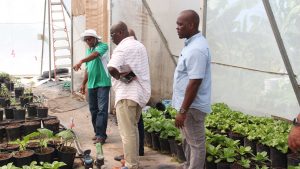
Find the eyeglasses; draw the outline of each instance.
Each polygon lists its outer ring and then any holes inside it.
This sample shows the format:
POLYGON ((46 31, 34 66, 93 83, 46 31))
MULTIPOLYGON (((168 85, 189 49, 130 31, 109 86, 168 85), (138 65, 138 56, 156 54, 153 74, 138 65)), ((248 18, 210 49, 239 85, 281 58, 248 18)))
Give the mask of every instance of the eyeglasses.
POLYGON ((117 33, 111 33, 110 35, 112 39, 113 37, 113 36, 117 33))

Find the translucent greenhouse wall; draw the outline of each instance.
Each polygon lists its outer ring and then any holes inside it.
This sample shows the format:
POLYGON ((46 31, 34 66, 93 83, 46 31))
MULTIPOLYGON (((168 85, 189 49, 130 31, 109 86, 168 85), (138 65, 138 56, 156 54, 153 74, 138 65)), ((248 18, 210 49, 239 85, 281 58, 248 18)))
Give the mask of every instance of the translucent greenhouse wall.
MULTIPOLYGON (((220 102, 224 102, 236 110, 255 115, 273 115, 285 118, 292 119, 299 111, 299 107, 282 59, 265 10, 263 5, 262 0, 253 0, 249 1, 241 0, 208 0, 207 19, 207 26, 206 28, 207 36, 212 52, 212 66, 213 86, 212 95, 213 103, 220 102)), ((137 38, 146 46, 149 57, 151 76, 151 81, 152 91, 151 102, 156 102, 162 99, 170 99, 172 95, 172 91, 173 75, 175 67, 173 60, 176 61, 183 46, 183 41, 178 38, 176 30, 176 19, 181 10, 188 9, 192 9, 201 14, 201 5, 202 1, 197 0, 181 1, 166 0, 162 1, 158 0, 111 0, 111 11, 110 15, 111 23, 114 24, 121 20, 136 32, 137 38)), ((300 74, 299 60, 296 55, 299 54, 299 43, 297 43, 299 36, 297 29, 300 25, 299 18, 299 0, 290 0, 286 2, 279 0, 273 0, 271 4, 273 12, 281 33, 287 51, 296 75, 300 74)), ((78 22, 77 26, 82 26, 83 20, 78 22)), ((115 46, 111 42, 112 50, 115 46)), ((80 46, 80 42, 76 42, 80 46)))
MULTIPOLYGON (((260 115, 268 114, 290 119, 294 118, 299 111, 299 106, 284 65, 264 7, 261 0, 253 0, 249 1, 237 0, 208 0, 207 19, 207 37, 211 48, 213 69, 213 102, 225 102, 234 108, 251 114, 260 115)), ((286 1, 276 0, 271 3, 274 14, 295 72, 299 75, 299 57, 299 43, 296 42, 300 38, 300 34, 298 30, 300 22, 299 17, 300 12, 299 7, 299 1, 293 0, 286 1)))

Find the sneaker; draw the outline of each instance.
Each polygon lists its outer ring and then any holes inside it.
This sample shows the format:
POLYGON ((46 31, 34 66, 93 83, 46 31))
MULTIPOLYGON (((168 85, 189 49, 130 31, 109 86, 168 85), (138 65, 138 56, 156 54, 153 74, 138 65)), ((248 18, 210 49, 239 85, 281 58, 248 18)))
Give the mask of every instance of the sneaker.
POLYGON ((121 155, 116 156, 115 155, 114 160, 119 161, 124 160, 124 155, 123 154, 121 155))

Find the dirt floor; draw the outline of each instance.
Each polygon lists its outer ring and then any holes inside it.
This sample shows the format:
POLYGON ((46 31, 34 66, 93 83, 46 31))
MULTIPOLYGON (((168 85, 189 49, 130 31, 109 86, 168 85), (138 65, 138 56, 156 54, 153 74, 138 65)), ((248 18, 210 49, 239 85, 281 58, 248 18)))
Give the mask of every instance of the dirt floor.
MULTIPOLYGON (((76 95, 71 95, 68 90, 64 90, 63 86, 64 82, 47 82, 42 84, 38 84, 33 90, 35 95, 46 96, 51 116, 52 115, 57 116, 61 122, 64 126, 69 127, 71 123, 72 119, 75 125, 74 130, 78 138, 79 143, 82 150, 91 149, 93 158, 95 158, 96 150, 92 140, 93 134, 92 126, 90 118, 91 118, 87 102, 82 98, 76 95)), ((107 130, 108 137, 107 142, 103 145, 103 149, 105 158, 105 165, 107 169, 111 169, 116 166, 120 166, 120 162, 114 161, 114 156, 122 154, 122 144, 115 118, 114 114, 109 114, 109 120, 107 130)), ((161 154, 146 147, 145 148, 145 156, 140 156, 140 167, 144 169, 174 169, 180 165, 175 159, 170 156, 161 154)), ((81 161, 77 158, 76 163, 80 166, 81 161)), ((82 166, 75 168, 83 168, 82 166)))

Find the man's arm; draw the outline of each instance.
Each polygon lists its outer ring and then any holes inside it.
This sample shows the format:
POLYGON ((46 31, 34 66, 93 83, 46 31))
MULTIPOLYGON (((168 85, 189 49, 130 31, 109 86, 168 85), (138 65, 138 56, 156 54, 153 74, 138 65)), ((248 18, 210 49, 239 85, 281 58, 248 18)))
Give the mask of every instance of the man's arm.
POLYGON ((86 70, 85 69, 84 78, 82 84, 80 88, 80 93, 85 94, 86 82, 87 84, 88 79, 88 75, 86 70))
POLYGON ((81 68, 82 63, 88 62, 92 60, 93 60, 99 56, 99 53, 97 52, 92 52, 90 55, 85 58, 81 60, 74 66, 73 67, 74 70, 77 71, 81 68))
POLYGON ((186 90, 183 102, 181 106, 181 112, 176 115, 175 122, 175 126, 179 128, 182 128, 184 125, 184 121, 186 117, 186 112, 189 108, 190 106, 193 102, 196 96, 200 85, 201 85, 202 79, 190 79, 188 84, 186 90))
POLYGON ((116 68, 112 67, 108 67, 108 70, 112 77, 113 76, 115 79, 119 80, 120 78, 120 74, 118 70, 116 68))
MULTIPOLYGON (((294 125, 289 134, 288 141, 289 148, 294 151, 299 151, 300 149, 300 126, 296 125, 294 125)), ((298 123, 300 123, 300 115, 299 113, 297 119, 298 123)))

